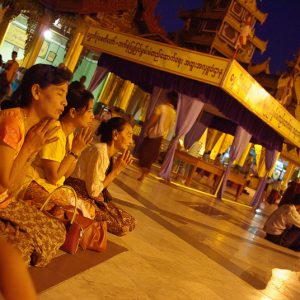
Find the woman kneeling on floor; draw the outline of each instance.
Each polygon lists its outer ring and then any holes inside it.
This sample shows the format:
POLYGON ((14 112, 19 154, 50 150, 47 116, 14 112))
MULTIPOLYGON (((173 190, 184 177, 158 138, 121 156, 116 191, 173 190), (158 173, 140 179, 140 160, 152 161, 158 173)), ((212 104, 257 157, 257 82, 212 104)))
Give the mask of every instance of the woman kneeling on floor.
MULTIPOLYGON (((56 134, 58 140, 50 144, 45 145, 38 154, 28 171, 24 185, 25 192, 24 195, 24 200, 31 200, 33 204, 39 207, 44 203, 48 195, 58 187, 64 184, 65 178, 71 175, 76 165, 77 160, 83 150, 92 140, 92 132, 88 127, 93 119, 93 96, 89 91, 81 90, 70 90, 67 95, 68 104, 63 111, 59 121, 56 122, 60 127, 56 134), (74 137, 74 133, 77 128, 81 130, 74 137)), ((64 206, 75 205, 75 199, 69 192, 62 189, 53 195, 51 202, 47 209, 48 210, 55 204, 59 206, 64 206)), ((78 207, 82 212, 85 217, 92 219, 95 217, 95 209, 93 205, 85 201, 79 200, 78 207)))
POLYGON ((100 135, 100 142, 93 145, 84 150, 79 159, 74 172, 71 177, 66 180, 66 184, 70 185, 76 190, 78 197, 87 201, 94 200, 96 209, 96 220, 107 221, 108 231, 116 235, 123 235, 135 228, 136 220, 129 214, 115 205, 111 201, 111 197, 106 189, 109 185, 132 161, 132 156, 127 148, 132 142, 132 126, 122 118, 115 117, 106 122, 102 122, 95 134, 100 135), (113 163, 113 158, 119 152, 123 153, 113 163))
POLYGON ((266 233, 266 239, 274 243, 291 249, 296 251, 300 251, 300 198, 300 194, 296 194, 291 203, 292 204, 282 205, 272 213, 266 222, 264 226, 264 230, 266 233))
POLYGON ((55 126, 55 121, 59 116, 67 103, 66 96, 71 73, 67 71, 49 65, 37 64, 27 70, 19 87, 11 97, 18 107, 0 111, 0 155, 1 159, 0 170, 0 236, 18 249, 26 262, 38 266, 45 266, 56 255, 58 250, 65 240, 66 232, 63 224, 57 220, 49 217, 34 207, 28 205, 24 202, 13 197, 14 193, 18 190, 24 176, 24 172, 28 167, 36 154, 45 144, 50 144, 57 139, 52 137, 59 128, 55 126))

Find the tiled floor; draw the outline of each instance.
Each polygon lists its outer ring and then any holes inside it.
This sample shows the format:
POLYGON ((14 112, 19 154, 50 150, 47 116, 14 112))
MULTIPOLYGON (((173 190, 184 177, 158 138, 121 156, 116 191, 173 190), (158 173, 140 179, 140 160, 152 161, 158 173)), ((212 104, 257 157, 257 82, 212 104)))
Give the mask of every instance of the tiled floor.
POLYGON ((263 239, 262 225, 267 215, 273 208, 267 207, 259 214, 255 214, 248 207, 226 202, 221 202, 209 196, 162 183, 152 177, 148 177, 141 183, 136 180, 138 174, 136 169, 132 167, 121 175, 110 188, 116 203, 134 215, 138 221, 136 230, 124 237, 108 236, 112 243, 106 254, 91 253, 79 254, 80 258, 74 257, 68 264, 62 265, 65 255, 48 270, 40 270, 34 279, 40 282, 39 290, 43 290, 38 297, 42 300, 55 299, 89 299, 215 299, 300 299, 300 254, 277 246, 263 239), (48 276, 52 276, 52 283, 47 285, 41 282, 48 276), (54 270, 57 277, 53 282, 53 275, 47 273, 54 270), (56 269, 55 264, 61 266, 56 269))

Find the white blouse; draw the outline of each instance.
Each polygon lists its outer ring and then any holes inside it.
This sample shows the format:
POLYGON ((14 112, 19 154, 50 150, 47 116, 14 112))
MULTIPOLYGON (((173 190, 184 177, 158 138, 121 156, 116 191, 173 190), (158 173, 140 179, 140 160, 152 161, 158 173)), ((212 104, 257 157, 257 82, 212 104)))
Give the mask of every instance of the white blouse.
POLYGON ((71 177, 77 178, 83 180, 85 183, 87 191, 90 197, 98 197, 104 188, 103 183, 105 179, 107 170, 109 166, 110 162, 108 154, 108 149, 106 143, 97 143, 90 146, 84 150, 81 154, 79 158, 75 169, 71 177))
POLYGON ((285 229, 289 228, 294 225, 300 228, 300 216, 296 209, 294 205, 282 205, 270 215, 264 226, 264 231, 269 234, 275 235, 279 235, 282 234, 285 229))

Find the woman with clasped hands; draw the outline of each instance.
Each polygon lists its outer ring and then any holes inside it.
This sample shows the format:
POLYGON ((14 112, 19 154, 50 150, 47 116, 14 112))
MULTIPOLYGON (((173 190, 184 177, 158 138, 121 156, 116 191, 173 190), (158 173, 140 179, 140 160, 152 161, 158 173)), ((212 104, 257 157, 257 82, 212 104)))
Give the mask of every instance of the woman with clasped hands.
MULTIPOLYGON (((27 172, 23 187, 24 200, 31 200, 31 203, 39 207, 44 203, 49 194, 64 184, 65 179, 71 175, 75 168, 78 159, 81 153, 92 140, 92 131, 88 128, 94 118, 93 111, 93 96, 89 91, 83 90, 69 90, 67 97, 68 104, 65 108, 57 123, 60 127, 56 134, 58 139, 54 142, 43 146, 27 172)), ((59 206, 66 206, 75 205, 74 195, 67 190, 61 189, 56 192, 51 198, 51 204, 45 209, 50 210, 55 204, 59 206)), ((86 202, 80 201, 76 204, 82 212, 84 216, 93 219, 95 216, 95 210, 93 206, 86 202)))
POLYGON ((39 266, 44 266, 54 257, 65 238, 65 227, 57 221, 49 218, 35 208, 28 206, 14 197, 15 192, 23 179, 26 169, 31 163, 32 159, 43 146, 57 140, 53 137, 59 128, 54 125, 59 116, 67 105, 66 96, 68 89, 68 82, 71 77, 71 72, 48 65, 38 64, 27 70, 19 87, 12 96, 12 100, 16 104, 15 108, 0 111, 0 155, 1 159, 0 170, 0 234, 18 249, 26 262, 39 266))
POLYGON ((128 147, 132 142, 132 126, 124 119, 119 117, 115 117, 105 122, 101 123, 96 133, 100 137, 100 141, 83 151, 79 159, 75 170, 66 183, 74 188, 80 198, 86 201, 92 201, 95 203, 96 211, 95 219, 101 221, 107 221, 107 228, 109 232, 118 235, 123 235, 135 228, 136 220, 128 213, 111 202, 112 198, 106 189, 112 181, 133 161, 128 147), (115 161, 114 158, 118 153, 122 153, 115 161))

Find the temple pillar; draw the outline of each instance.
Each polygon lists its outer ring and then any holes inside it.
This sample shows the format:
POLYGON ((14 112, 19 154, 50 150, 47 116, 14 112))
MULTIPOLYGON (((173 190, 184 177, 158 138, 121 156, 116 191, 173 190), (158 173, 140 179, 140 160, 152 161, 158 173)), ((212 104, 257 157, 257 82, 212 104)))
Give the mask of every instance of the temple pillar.
POLYGON ((265 173, 266 173, 265 158, 265 148, 261 148, 259 155, 259 161, 257 161, 257 169, 258 177, 264 177, 265 173))
POLYGON ((85 34, 86 28, 85 24, 81 23, 77 28, 75 32, 72 40, 65 57, 64 62, 65 66, 71 71, 73 72, 74 71, 80 57, 83 47, 82 43, 85 34))
POLYGON ((260 145, 255 144, 254 146, 256 157, 256 166, 257 172, 258 172, 260 164, 261 155, 262 151, 262 146, 260 145))
POLYGON ((287 167, 283 180, 282 186, 286 187, 293 174, 295 170, 295 166, 296 167, 294 163, 290 162, 289 162, 287 166, 287 167))
POLYGON ((1 47, 5 39, 7 33, 9 29, 11 22, 10 24, 9 19, 5 19, 1 22, 0 31, 0 47, 1 47))
POLYGON ((107 92, 109 87, 112 83, 114 74, 110 72, 109 72, 106 78, 102 89, 100 93, 98 98, 98 102, 100 102, 107 105, 109 103, 105 100, 107 99, 104 97, 107 92))
POLYGON ((116 106, 117 106, 123 110, 126 111, 127 108, 135 86, 134 84, 127 80, 125 80, 121 91, 119 95, 118 100, 116 106))
POLYGON ((120 84, 121 79, 115 75, 114 75, 112 83, 110 89, 108 89, 107 94, 107 104, 111 106, 115 106, 115 99, 113 99, 114 94, 116 90, 120 84))
POLYGON ((252 143, 248 143, 247 147, 246 148, 242 154, 240 158, 241 159, 238 159, 235 163, 241 167, 243 167, 243 165, 244 165, 247 158, 252 145, 252 143))
POLYGON ((205 147, 205 152, 211 151, 213 148, 215 144, 217 139, 220 138, 221 134, 218 130, 210 128, 209 127, 207 137, 207 141, 205 147), (219 136, 218 138, 218 134, 220 134, 219 136))
POLYGON ((50 20, 48 16, 44 16, 37 28, 33 42, 29 51, 24 58, 22 63, 21 66, 27 69, 31 67, 35 62, 39 54, 43 44, 44 40, 44 32, 49 29, 50 20))
POLYGON ((213 149, 208 151, 211 151, 210 157, 213 161, 216 157, 220 152, 220 150, 224 141, 226 137, 226 134, 224 133, 223 132, 215 144, 212 148, 213 149))

